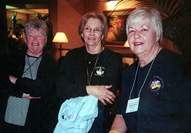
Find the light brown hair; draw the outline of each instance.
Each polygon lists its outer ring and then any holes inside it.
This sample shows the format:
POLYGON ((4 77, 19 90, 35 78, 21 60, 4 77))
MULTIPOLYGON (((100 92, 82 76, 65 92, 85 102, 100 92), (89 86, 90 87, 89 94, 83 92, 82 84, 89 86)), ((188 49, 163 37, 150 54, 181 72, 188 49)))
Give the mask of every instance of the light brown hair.
POLYGON ((83 32, 85 26, 88 20, 88 19, 93 18, 100 20, 100 21, 102 24, 102 35, 104 36, 102 42, 105 41, 105 38, 107 34, 108 27, 106 18, 104 14, 103 13, 90 12, 86 13, 86 14, 82 16, 79 27, 79 29, 78 30, 80 37, 83 32))

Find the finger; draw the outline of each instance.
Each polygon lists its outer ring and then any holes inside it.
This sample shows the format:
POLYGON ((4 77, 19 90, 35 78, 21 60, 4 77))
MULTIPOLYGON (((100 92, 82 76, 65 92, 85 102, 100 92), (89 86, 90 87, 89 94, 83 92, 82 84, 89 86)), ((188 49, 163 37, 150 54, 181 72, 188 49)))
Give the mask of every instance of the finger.
POLYGON ((110 92, 109 90, 105 92, 106 94, 107 95, 111 97, 113 98, 111 99, 115 99, 116 98, 115 94, 111 91, 110 92))
POLYGON ((105 92, 102 96, 105 100, 106 98, 113 102, 115 101, 115 95, 114 94, 109 92, 109 94, 106 90, 105 92))
POLYGON ((104 88, 108 89, 112 87, 112 85, 108 85, 104 86, 104 88))
POLYGON ((108 99, 113 103, 115 100, 116 99, 108 95, 106 98, 108 99))
POLYGON ((103 99, 108 103, 113 104, 113 103, 112 99, 107 98, 103 99))
POLYGON ((104 99, 99 99, 102 104, 106 105, 106 101, 105 103, 104 99))
POLYGON ((108 103, 112 104, 114 102, 114 98, 106 94, 103 95, 99 98, 102 99, 108 103))

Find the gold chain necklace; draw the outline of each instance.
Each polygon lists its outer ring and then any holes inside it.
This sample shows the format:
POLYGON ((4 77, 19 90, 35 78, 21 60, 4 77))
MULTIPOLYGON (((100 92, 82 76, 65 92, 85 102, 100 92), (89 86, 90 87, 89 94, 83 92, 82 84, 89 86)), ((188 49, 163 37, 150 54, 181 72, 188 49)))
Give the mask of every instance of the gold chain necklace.
POLYGON ((91 81, 93 74, 98 62, 100 54, 98 54, 96 58, 96 60, 93 67, 91 72, 89 72, 88 67, 86 68, 87 80, 87 84, 90 85, 91 83, 91 81))

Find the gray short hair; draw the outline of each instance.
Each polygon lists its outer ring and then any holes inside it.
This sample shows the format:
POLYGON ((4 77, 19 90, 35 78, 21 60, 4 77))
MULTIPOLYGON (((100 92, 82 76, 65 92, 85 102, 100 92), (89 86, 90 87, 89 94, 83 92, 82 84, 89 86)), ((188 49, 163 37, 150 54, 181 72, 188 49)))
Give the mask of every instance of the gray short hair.
POLYGON ((150 20, 152 27, 155 31, 156 33, 157 41, 162 41, 163 35, 163 31, 162 22, 161 18, 160 13, 159 11, 153 8, 144 7, 141 7, 137 8, 131 12, 127 19, 126 24, 126 32, 128 37, 128 25, 130 21, 138 20, 138 19, 142 18, 146 19, 145 18, 150 20))
POLYGON ((46 36, 47 36, 48 32, 48 28, 46 22, 42 20, 38 19, 35 19, 28 21, 25 25, 24 31, 25 33, 26 34, 30 32, 31 28, 34 29, 40 30, 39 29, 43 30, 46 36))

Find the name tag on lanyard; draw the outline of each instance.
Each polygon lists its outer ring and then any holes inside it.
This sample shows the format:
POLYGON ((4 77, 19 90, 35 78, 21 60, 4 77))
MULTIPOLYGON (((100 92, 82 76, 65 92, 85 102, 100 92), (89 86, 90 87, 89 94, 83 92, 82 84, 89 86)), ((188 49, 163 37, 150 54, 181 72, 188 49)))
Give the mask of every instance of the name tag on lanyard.
POLYGON ((140 98, 138 97, 139 98, 135 98, 128 100, 128 101, 126 109, 126 113, 129 113, 138 111, 139 104, 140 98))

